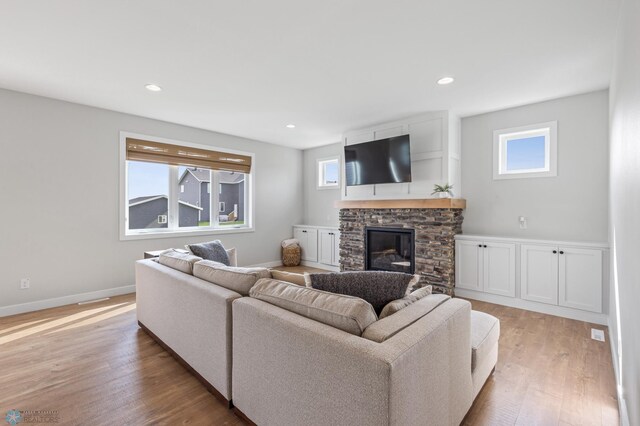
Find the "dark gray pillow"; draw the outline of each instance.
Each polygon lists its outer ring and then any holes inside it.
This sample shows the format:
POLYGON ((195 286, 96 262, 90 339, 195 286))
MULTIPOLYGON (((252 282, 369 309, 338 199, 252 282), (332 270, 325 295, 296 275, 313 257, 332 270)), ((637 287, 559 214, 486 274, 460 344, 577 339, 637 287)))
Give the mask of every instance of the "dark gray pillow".
POLYGON ((200 257, 206 260, 211 260, 217 262, 222 263, 227 266, 230 266, 230 260, 228 255, 225 249, 220 240, 216 240, 209 242, 205 243, 195 244, 188 245, 188 249, 196 256, 200 257))
POLYGON ((351 271, 347 272, 309 274, 311 287, 317 289, 339 294, 348 295, 361 298, 370 303, 378 315, 381 312, 385 305, 394 300, 400 299, 404 297, 409 283, 412 279, 413 275, 397 272, 375 271, 351 271))

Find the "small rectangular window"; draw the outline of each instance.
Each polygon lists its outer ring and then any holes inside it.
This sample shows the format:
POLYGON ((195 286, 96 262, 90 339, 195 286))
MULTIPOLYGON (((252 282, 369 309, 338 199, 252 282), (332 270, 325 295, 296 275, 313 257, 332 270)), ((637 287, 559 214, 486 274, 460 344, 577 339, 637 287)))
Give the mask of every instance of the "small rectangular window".
POLYGON ((530 178, 535 177, 550 177, 557 176, 557 121, 494 131, 494 179, 530 178))
POLYGON ((219 202, 219 213, 224 213, 226 209, 225 208, 225 202, 219 202))
POLYGON ((184 185, 180 185, 180 192, 183 193, 184 193, 185 188, 184 185))
POLYGON ((318 189, 334 189, 339 187, 340 168, 338 156, 332 158, 320 159, 317 161, 318 179, 318 189))

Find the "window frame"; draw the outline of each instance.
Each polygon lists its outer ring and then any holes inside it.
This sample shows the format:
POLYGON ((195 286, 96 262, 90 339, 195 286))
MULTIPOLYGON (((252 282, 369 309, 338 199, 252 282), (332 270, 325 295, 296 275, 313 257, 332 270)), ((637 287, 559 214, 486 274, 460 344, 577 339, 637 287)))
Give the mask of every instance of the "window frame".
MULTIPOLYGON (((119 231, 121 241, 132 240, 170 238, 191 236, 229 234, 255 232, 255 192, 254 188, 255 176, 255 154, 248 152, 217 147, 128 132, 120 131, 119 167, 120 171, 119 188, 119 231), (217 203, 218 195, 210 197, 210 227, 179 227, 177 214, 180 186, 177 182, 179 166, 170 166, 169 175, 170 180, 176 179, 176 184, 169 187, 168 201, 169 205, 168 222, 168 228, 161 228, 138 230, 128 230, 128 217, 129 211, 128 204, 128 190, 126 150, 126 138, 134 138, 194 148, 224 152, 231 154, 251 156, 252 168, 250 173, 245 173, 245 225, 218 225, 218 210, 211 208, 217 203)), ((212 173, 212 177, 217 181, 217 173, 212 173)))
POLYGON ((341 156, 330 156, 332 157, 316 158, 316 186, 318 190, 340 189, 341 183, 341 156), (336 184, 323 184, 324 178, 324 172, 325 170, 323 164, 330 163, 328 162, 337 162, 338 170, 338 178, 336 184))
POLYGON ((557 177, 557 121, 551 121, 524 126, 495 130, 493 136, 493 180, 511 179, 532 178, 557 177), (527 169, 510 171, 506 169, 507 161, 507 143, 511 140, 539 136, 544 136, 545 140, 545 167, 540 169, 527 169))

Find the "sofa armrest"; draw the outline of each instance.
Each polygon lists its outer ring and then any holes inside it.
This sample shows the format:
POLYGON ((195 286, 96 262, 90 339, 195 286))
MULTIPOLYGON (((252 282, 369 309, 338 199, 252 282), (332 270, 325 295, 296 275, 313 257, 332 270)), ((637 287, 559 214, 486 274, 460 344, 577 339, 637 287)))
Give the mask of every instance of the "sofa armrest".
POLYGON ((208 382, 216 388, 227 400, 231 400, 231 304, 240 294, 160 264, 152 260, 139 260, 135 264, 137 313, 139 321, 186 362, 208 382))
POLYGON ((470 307, 467 301, 456 300, 445 303, 414 324, 383 343, 377 343, 339 330, 253 298, 242 298, 233 302, 233 404, 255 422, 262 425, 280 424, 385 425, 424 424, 458 424, 462 418, 457 413, 470 407, 472 390, 470 365, 469 318, 470 307), (450 408, 450 401, 469 393, 460 399, 466 407, 450 408), (434 388, 433 383, 443 384, 443 389, 434 388), (408 407, 411 414, 400 413, 408 407), (460 368, 463 357, 467 364, 460 368), (454 368, 466 371, 459 374, 454 368), (453 388, 459 384, 463 389, 453 388))

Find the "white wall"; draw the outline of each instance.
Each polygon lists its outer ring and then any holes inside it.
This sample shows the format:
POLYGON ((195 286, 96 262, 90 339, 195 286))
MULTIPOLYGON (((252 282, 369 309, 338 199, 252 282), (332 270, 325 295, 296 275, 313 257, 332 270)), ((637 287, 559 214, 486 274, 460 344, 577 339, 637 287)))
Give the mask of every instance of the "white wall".
POLYGON ((238 248, 239 263, 246 265, 272 261, 280 259, 280 240, 291 236, 291 225, 302 221, 302 152, 298 150, 115 112, 4 90, 0 90, 0 194, 2 198, 0 250, 0 312, 6 306, 130 285, 134 283, 134 260, 142 258, 144 251, 183 246, 188 241, 205 241, 219 237, 226 246, 238 248), (256 220, 254 233, 129 241, 119 241, 119 134, 121 130, 195 143, 252 152, 256 154, 255 166, 256 220), (31 290, 19 290, 19 282, 22 277, 31 277, 31 290))
POLYGON ((610 120, 611 124, 610 153, 610 236, 612 273, 611 282, 610 330, 618 383, 621 390, 621 412, 624 424, 640 425, 640 310, 638 306, 640 299, 640 70, 640 3, 636 0, 625 0, 622 5, 614 68, 610 92, 610 120), (628 423, 625 423, 625 411, 628 411, 628 423))
POLYGON ((607 241, 608 157, 608 92, 604 90, 470 117, 462 118, 462 184, 467 204, 462 232, 469 234, 576 241, 607 241), (546 178, 493 180, 493 131, 501 129, 545 122, 558 120, 558 176, 546 178), (528 220, 528 228, 524 230, 519 229, 518 216, 525 216, 528 220))
POLYGON ((343 150, 342 142, 311 149, 304 150, 304 224, 320 226, 339 226, 339 209, 334 207, 334 202, 341 199, 341 189, 318 189, 317 184, 318 174, 316 161, 319 159, 336 156, 340 156, 342 162, 343 150))

